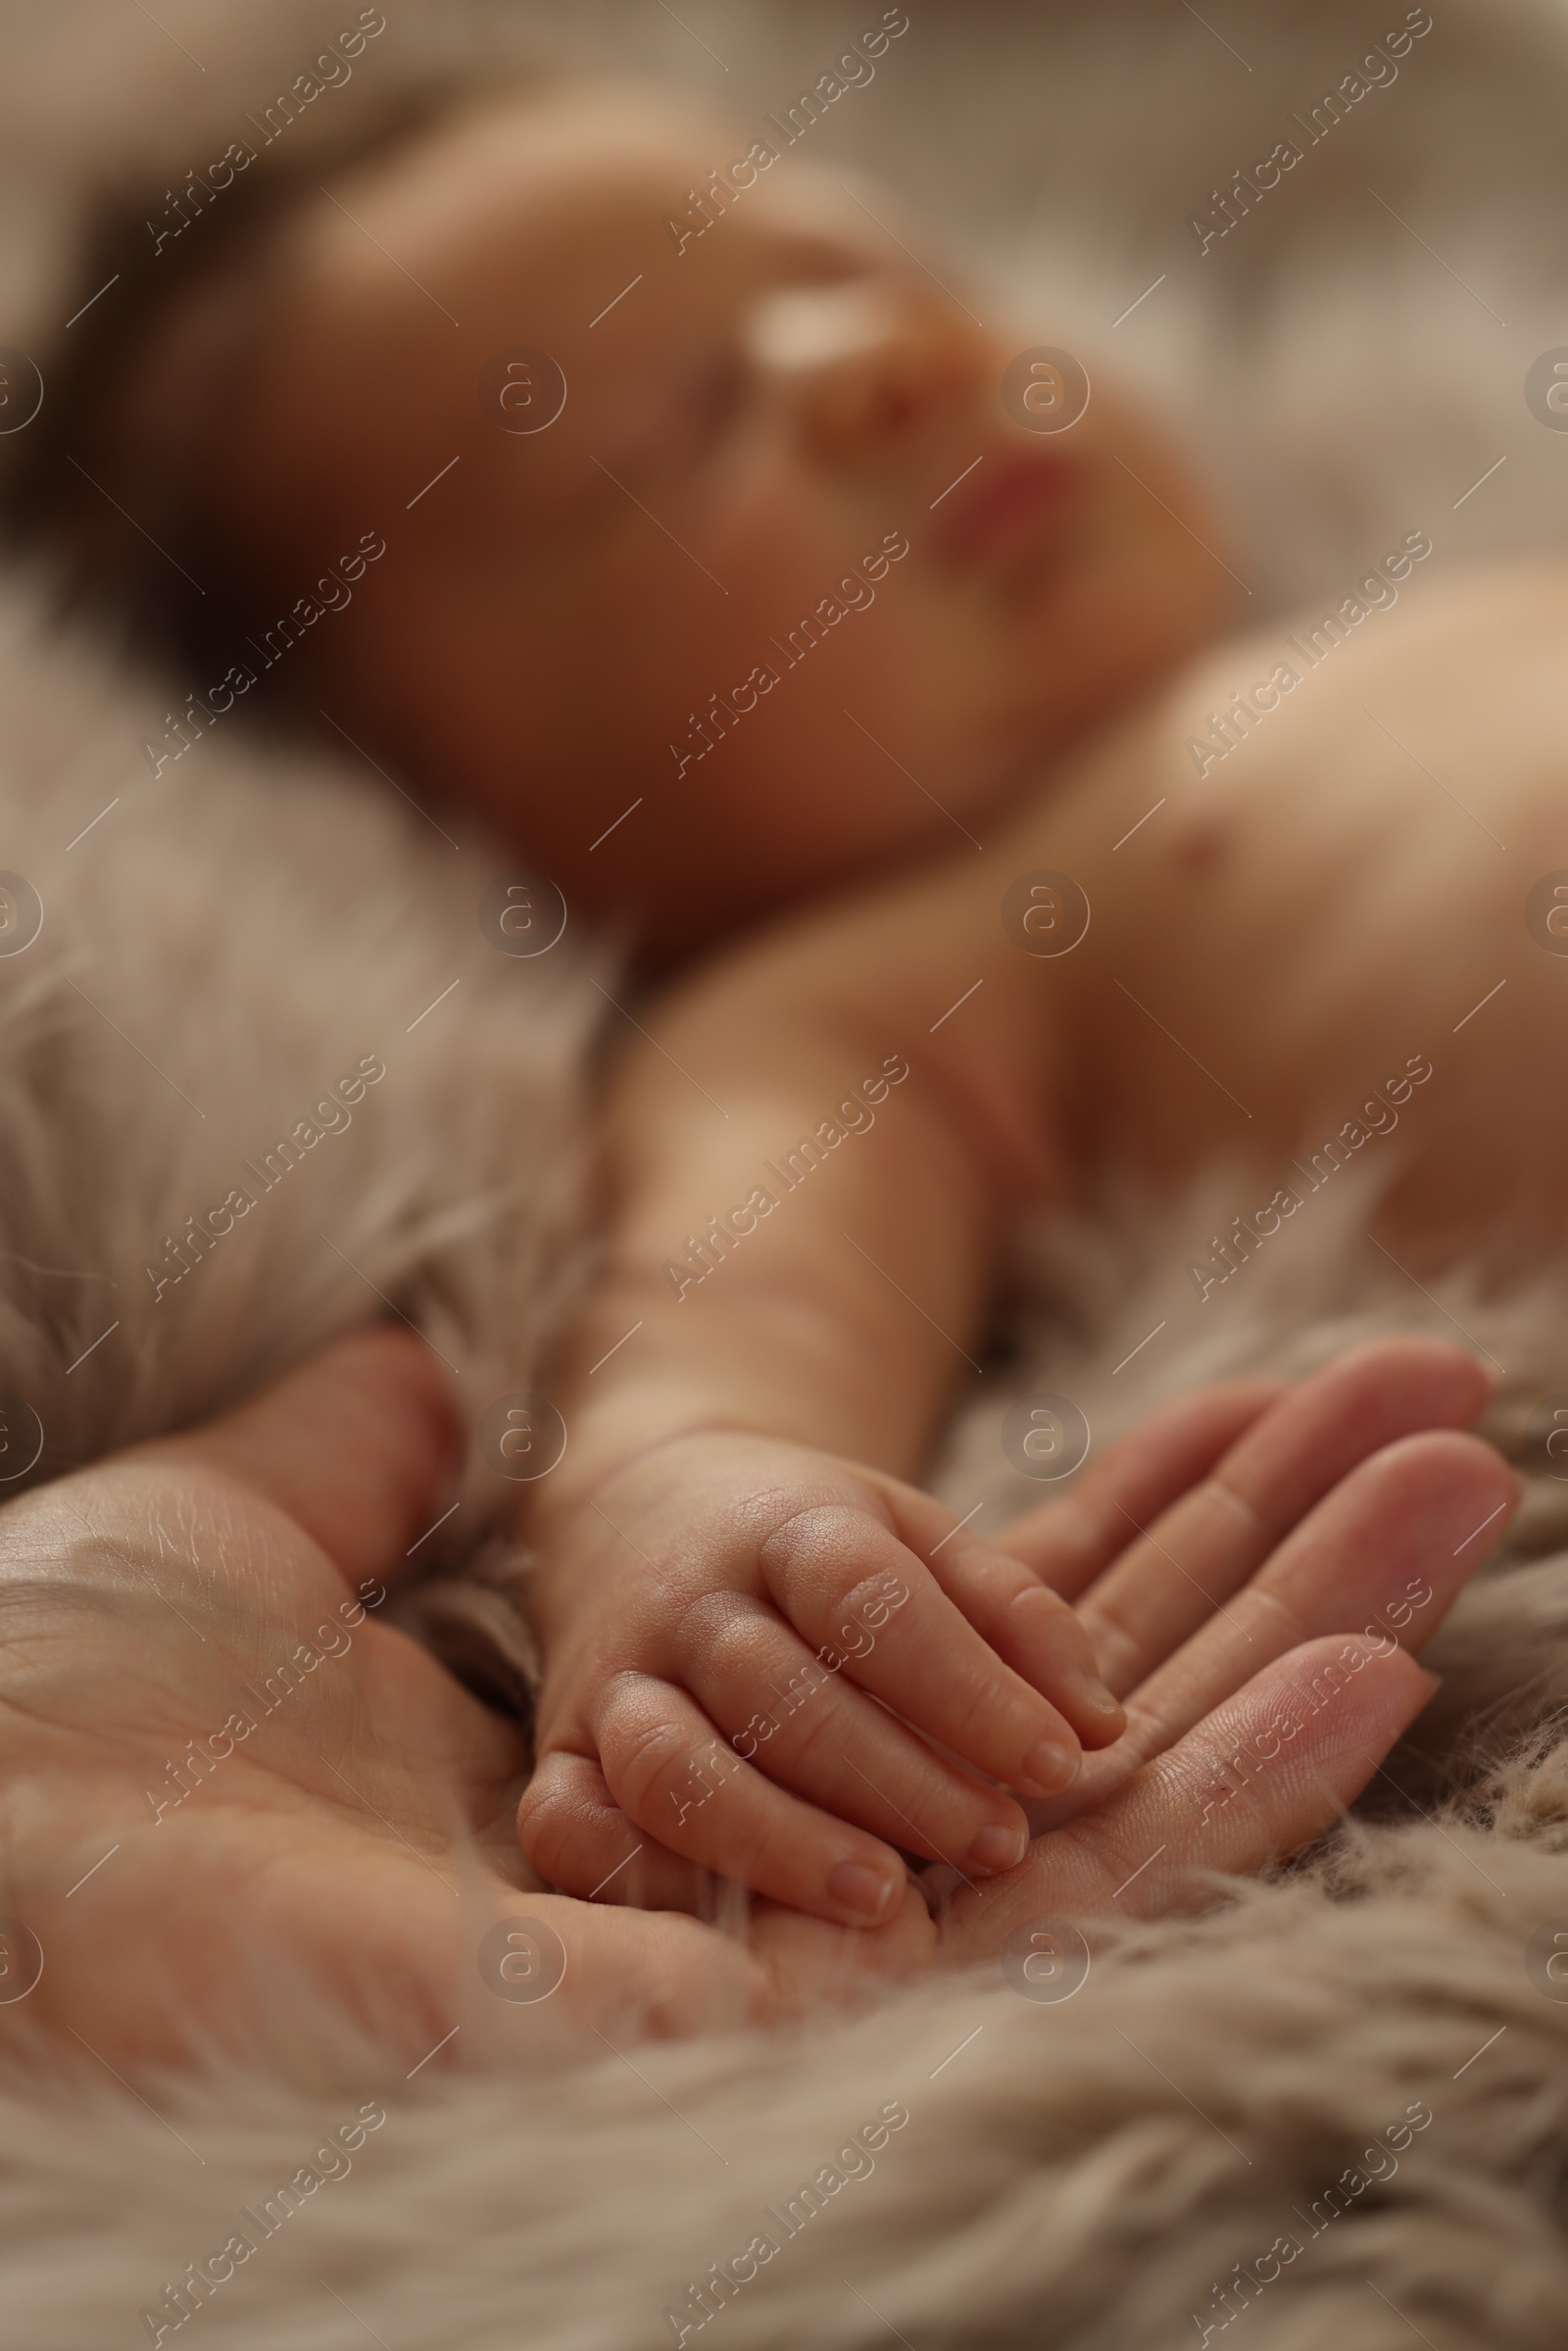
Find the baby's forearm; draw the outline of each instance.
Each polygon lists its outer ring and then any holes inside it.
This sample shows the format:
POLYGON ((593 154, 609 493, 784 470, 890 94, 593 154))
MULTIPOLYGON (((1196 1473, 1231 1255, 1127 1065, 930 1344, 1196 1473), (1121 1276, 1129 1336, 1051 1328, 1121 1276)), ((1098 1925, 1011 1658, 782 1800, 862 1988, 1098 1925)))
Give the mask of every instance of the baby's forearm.
POLYGON ((903 1474, 914 1467, 947 1396, 972 1371, 1000 1201, 1024 1153, 1000 1103, 1020 1098, 980 1050, 930 1035, 949 974, 932 970, 927 989, 892 986, 874 919, 854 925, 843 916, 736 956, 645 1016, 654 1041, 635 1045, 612 1081, 605 1114, 611 1223, 605 1269, 555 1389, 569 1430, 568 1452, 538 1501, 556 1521, 623 1461, 687 1429, 725 1424, 787 1438, 903 1474))
POLYGON ((971 1354, 989 1249, 990 1204, 962 1145, 940 1118, 895 1035, 864 1042, 791 1039, 790 1067, 777 1066, 778 1037, 702 1038, 681 1020, 662 1032, 681 1068, 646 1053, 625 1070, 610 1109, 609 1144, 615 1204, 605 1270, 571 1345, 562 1404, 570 1432, 570 1474, 553 1483, 557 1502, 581 1493, 621 1459, 684 1429, 718 1424, 764 1431, 904 1471, 912 1464, 943 1396, 971 1354))
POLYGON ((1042 1096, 1038 1021, 998 970, 994 885, 989 873, 956 888, 951 874, 900 886, 748 948, 655 1008, 610 1089, 604 1127, 611 1199, 605 1274, 553 1389, 568 1425, 566 1453, 535 1490, 530 1613, 543 1654, 535 1773, 518 1819, 525 1851, 546 1879, 588 1897, 628 1863, 653 1872, 659 1898, 680 1903, 715 1873, 838 1926, 876 1927, 908 1892, 903 1851, 958 1856, 970 1876, 1013 1867, 1027 1843, 1027 1820, 1011 1793, 1055 1793, 1122 1723, 1071 1612, 1011 1558, 963 1542, 931 1562, 957 1528, 906 1483, 955 1384, 975 1379, 994 1237, 1008 1191, 1048 1191, 1049 1158, 1028 1106, 1042 1096), (980 989, 988 1017, 952 1033, 980 989))

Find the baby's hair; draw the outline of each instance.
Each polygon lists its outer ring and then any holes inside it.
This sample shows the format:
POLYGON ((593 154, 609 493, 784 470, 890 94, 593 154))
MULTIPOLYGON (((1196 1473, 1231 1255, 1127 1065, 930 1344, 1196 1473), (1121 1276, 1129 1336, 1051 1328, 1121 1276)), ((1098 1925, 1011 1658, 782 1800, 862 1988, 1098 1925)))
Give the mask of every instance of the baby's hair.
POLYGON ((131 650, 167 662, 221 663, 233 658, 256 615, 186 488, 176 447, 157 448, 158 434, 136 428, 134 394, 158 357, 211 313, 220 354, 244 335, 266 302, 269 271, 285 230, 327 181, 380 161, 455 117, 515 92, 535 95, 554 76, 513 72, 433 81, 359 107, 346 126, 291 125, 288 141, 237 140, 210 171, 217 187, 189 172, 177 193, 116 179, 87 198, 74 283, 61 310, 72 321, 38 357, 45 393, 38 416, 7 445, 0 484, 0 531, 41 560, 61 611, 91 617, 131 650))

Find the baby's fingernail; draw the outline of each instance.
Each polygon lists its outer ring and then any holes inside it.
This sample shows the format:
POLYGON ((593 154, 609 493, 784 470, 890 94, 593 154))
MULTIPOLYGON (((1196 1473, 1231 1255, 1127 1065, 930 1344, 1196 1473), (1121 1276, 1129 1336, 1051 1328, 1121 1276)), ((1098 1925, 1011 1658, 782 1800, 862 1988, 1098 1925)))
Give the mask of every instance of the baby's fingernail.
POLYGON ((987 1875, 999 1874, 1017 1866, 1023 1859, 1029 1842, 1027 1828, 1021 1824, 1015 1827, 994 1824, 980 1831, 972 1841, 966 1857, 970 1867, 987 1875))
POLYGON ((1054 1740, 1042 1739, 1027 1752, 1022 1762, 1022 1782, 1042 1795, 1056 1794, 1067 1787, 1078 1774, 1082 1755, 1054 1740))
POLYGON ((1106 1716, 1119 1715, 1122 1711, 1120 1702, 1106 1685, 1096 1676, 1089 1673, 1080 1673, 1074 1677, 1074 1688, 1087 1705, 1095 1711, 1106 1716))
POLYGON ((858 1863, 841 1862, 829 1873, 826 1888, 830 1898, 841 1907, 861 1914, 873 1922, 880 1919, 890 1905, 896 1887, 891 1880, 870 1868, 858 1863))

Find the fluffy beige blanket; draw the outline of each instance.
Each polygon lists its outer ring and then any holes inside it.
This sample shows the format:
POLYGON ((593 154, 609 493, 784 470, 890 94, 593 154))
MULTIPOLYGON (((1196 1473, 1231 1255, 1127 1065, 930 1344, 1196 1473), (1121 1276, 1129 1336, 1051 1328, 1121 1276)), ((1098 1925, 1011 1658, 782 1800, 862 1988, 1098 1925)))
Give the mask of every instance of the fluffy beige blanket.
MULTIPOLYGON (((263 2065, 178 2087, 158 2116, 98 2077, 10 2088, 3 2101, 5 2334, 30 2351, 149 2341, 141 2315, 308 2165, 319 2184, 267 2222, 256 2252, 186 2326, 214 2343, 428 2351, 656 2345, 1037 2346, 1121 2351, 1228 2338, 1262 2351, 1545 2351, 1563 2338, 1568 2003, 1547 1966, 1550 1934, 1568 1930, 1568 1489, 1529 1447, 1532 1411, 1568 1382, 1562 1288, 1427 1298, 1378 1263, 1363 1240, 1366 1168, 1204 1305, 1181 1269, 1229 1199, 1222 1170, 1198 1197, 1110 1207, 1095 1230, 1034 1236, 1020 1262, 1020 1384, 1069 1393, 1102 1439, 1176 1387, 1245 1366, 1300 1367, 1373 1328, 1460 1326, 1505 1369, 1493 1429, 1534 1481, 1508 1552, 1469 1592, 1434 1651, 1446 1688, 1355 1816, 1308 1869, 1230 1890, 1206 1921, 1098 1933, 1091 1979, 1069 2002, 1037 2002, 981 1974, 790 2033, 633 2051, 583 2074, 434 2081, 274 1990, 263 2065)), ((0 964, 0 1384, 37 1411, 49 1466, 210 1409, 392 1295, 457 1364, 474 1410, 527 1379, 580 1237, 582 1055, 614 980, 575 932, 533 965, 495 955, 476 917, 496 857, 445 840, 351 758, 332 774, 213 733, 153 778, 140 740, 163 732, 170 692, 38 627, 29 581, 13 578, 0 605, 0 862, 39 891, 45 927, 25 955, 0 964), (157 1293, 170 1244, 363 1055, 386 1071, 183 1283, 157 1293)), ((1206 252, 1189 221, 1403 10, 1301 0, 912 10, 910 35, 820 128, 821 151, 888 171, 1059 334, 1109 352, 1185 416, 1229 486, 1256 612, 1342 586, 1401 530, 1427 528, 1443 560, 1557 540, 1568 443, 1526 411, 1524 369, 1561 337, 1568 33, 1557 6, 1434 0, 1432 32, 1307 157, 1290 189, 1206 252)), ((317 8, 163 0, 157 14, 74 4, 13 8, 6 127, 9 342, 49 312, 73 186, 115 154, 181 171, 220 125, 297 73, 324 20, 317 8)), ((694 79, 760 113, 821 73, 859 21, 814 5, 607 3, 551 29, 543 10, 442 5, 389 11, 381 66, 541 37, 694 79)), ((1027 1502, 1000 1453, 1000 1397, 962 1416, 938 1476, 959 1507, 1027 1502)))

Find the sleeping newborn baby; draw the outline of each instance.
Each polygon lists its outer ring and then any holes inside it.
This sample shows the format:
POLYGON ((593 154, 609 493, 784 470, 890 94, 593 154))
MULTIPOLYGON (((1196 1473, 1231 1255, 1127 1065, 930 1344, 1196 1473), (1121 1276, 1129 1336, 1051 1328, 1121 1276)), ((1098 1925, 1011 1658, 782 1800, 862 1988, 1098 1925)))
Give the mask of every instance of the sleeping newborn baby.
MULTIPOLYGON (((1559 974, 1523 929, 1526 887, 1552 863, 1564 581, 1554 570, 1428 593, 1360 635, 1342 619, 1316 658, 1280 635, 1193 661, 1229 610, 1215 523, 1159 430, 1063 360, 979 319, 908 245, 891 200, 645 94, 565 85, 430 107, 334 175, 323 204, 311 174, 193 220, 185 277, 133 322, 111 405, 85 370, 49 428, 80 469, 51 508, 81 567, 110 582, 166 555, 208 592, 182 612, 172 571, 138 575, 193 652, 204 712, 264 692, 341 727, 418 792, 474 809, 586 914, 617 920, 662 963, 809 900, 680 987, 613 1079, 609 1118, 613 1242, 558 1392, 572 1443, 539 1495, 540 1759, 518 1824, 530 1858, 553 1883, 585 1895, 638 1852, 642 1889, 675 1902, 709 1870, 842 1926, 888 1918, 913 1853, 992 1876, 1018 1861, 1032 1805, 1071 1804, 1088 1746, 1140 1761, 1121 1710, 1149 1638, 1111 1590, 1082 1622, 1032 1570, 1027 1527, 1003 1550, 949 1533, 909 1488, 962 1355, 977 1347, 1000 1231, 1018 1204, 1065 1204, 1114 1164, 1169 1176, 1220 1151, 1257 1171, 1195 1281, 1234 1280, 1312 1186, 1297 1156, 1400 1114, 1419 1145, 1387 1206, 1389 1243, 1432 1265, 1506 1214, 1519 1243, 1561 1186, 1566 1109, 1535 1077, 1559 974), (347 601, 327 564, 379 543, 347 601)), ((1388 566, 1410 580, 1419 533, 1388 566)))
MULTIPOLYGON (((105 249, 121 279, 71 332, 74 392, 55 383, 23 457, 55 478, 81 574, 178 620, 186 696, 145 753, 156 771, 237 707, 333 719, 421 795, 468 804, 563 887, 575 914, 622 916, 644 953, 671 955, 816 888, 966 838, 1072 737, 1110 715, 1215 631, 1231 583, 1191 533, 1213 529, 1165 437, 1097 383, 1086 415, 1065 434, 1030 431, 1003 412, 997 388, 1019 338, 980 325, 900 240, 914 234, 887 195, 648 91, 567 83, 393 117, 354 171, 258 156, 169 238, 166 206, 105 249)), ((1027 416, 1065 388, 1043 367, 1027 416)))

